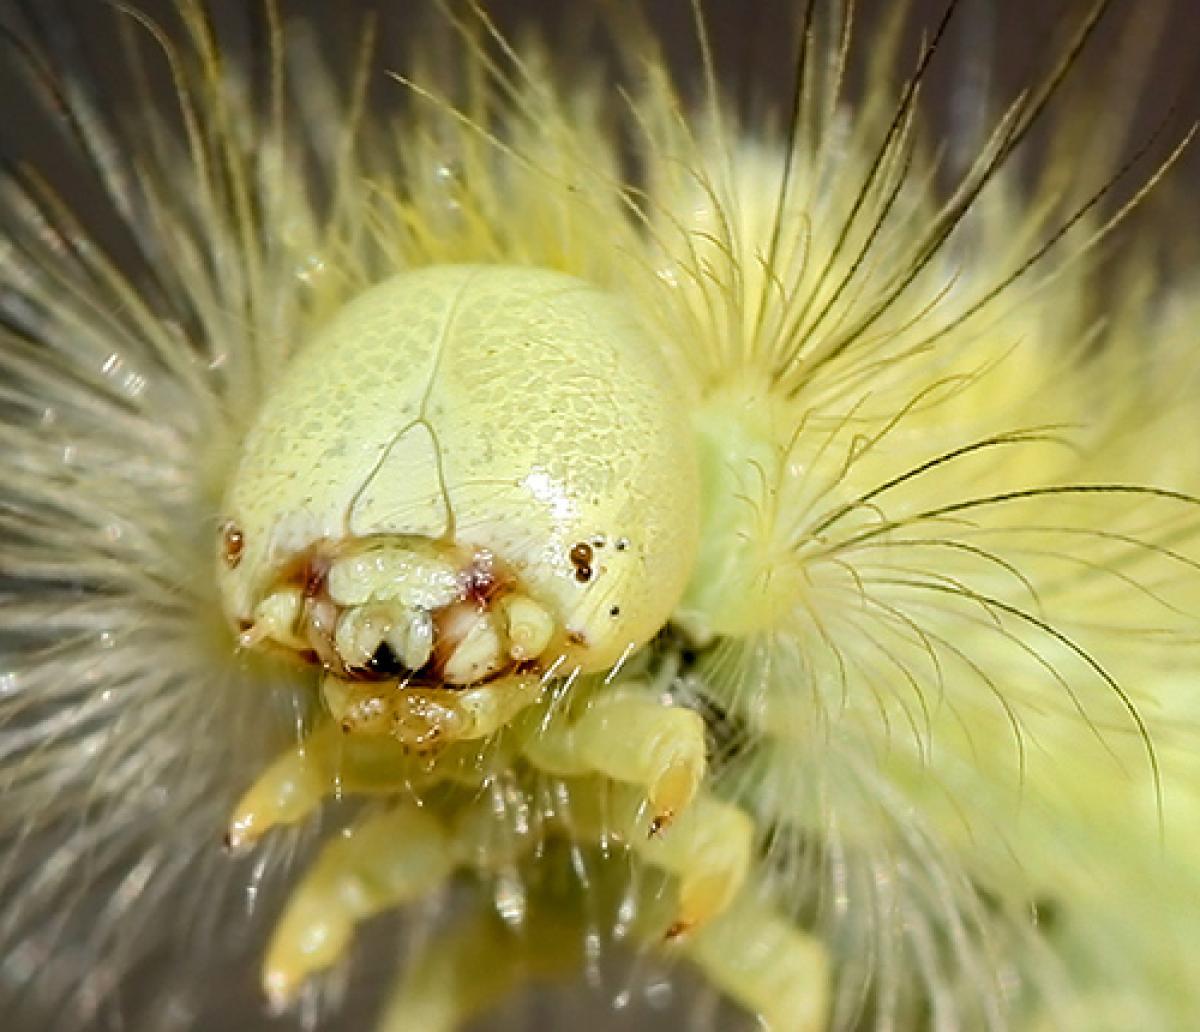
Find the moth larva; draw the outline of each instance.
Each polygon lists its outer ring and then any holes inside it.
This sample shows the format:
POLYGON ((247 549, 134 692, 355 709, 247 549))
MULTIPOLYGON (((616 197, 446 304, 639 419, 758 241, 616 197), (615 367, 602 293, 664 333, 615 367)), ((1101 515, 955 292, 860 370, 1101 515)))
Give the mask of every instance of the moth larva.
MULTIPOLYGON (((953 1, 911 52, 898 24, 874 38, 847 3, 805 3, 796 14, 791 108, 752 120, 724 93, 702 5, 691 19, 701 90, 670 72, 636 4, 601 19, 620 60, 589 59, 498 28, 483 6, 447 4, 416 37, 390 79, 372 58, 382 24, 366 19, 358 59, 338 58, 320 17, 267 1, 250 13, 244 54, 201 0, 173 0, 161 20, 121 6, 108 23, 124 69, 110 95, 95 85, 70 19, 13 3, 7 51, 118 224, 112 241, 45 169, 17 160, 0 168, 0 894, 0 997, 15 1028, 209 1027, 232 1019, 211 1001, 221 959, 255 975, 254 1004, 235 1020, 449 1031, 500 1014, 521 990, 598 974, 600 959, 631 951, 678 977, 677 1027, 757 1021, 770 1029, 1184 1029, 1200 1025, 1200 713, 1197 709, 1200 473, 1193 451, 1196 293, 1184 267, 1152 284, 1149 251, 1131 247, 1101 270, 1099 250, 1175 164, 1190 136, 1160 132, 1126 169, 1060 101, 1114 6, 1099 0, 1075 15, 1037 77, 980 124, 974 159, 944 165, 921 93, 964 12, 953 1), (1024 151, 1041 125, 1057 131, 1039 160, 1024 151), (727 1007, 704 1019, 704 985, 727 1007)), ((605 1028, 625 1013, 600 992, 592 1002, 605 1028)))

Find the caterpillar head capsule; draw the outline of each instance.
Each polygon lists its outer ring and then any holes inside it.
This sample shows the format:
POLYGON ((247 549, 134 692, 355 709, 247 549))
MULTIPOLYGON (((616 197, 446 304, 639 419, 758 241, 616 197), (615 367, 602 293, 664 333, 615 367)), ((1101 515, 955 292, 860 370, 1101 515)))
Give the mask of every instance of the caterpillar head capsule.
POLYGON ((281 648, 324 668, 324 702, 348 731, 394 735, 414 746, 488 735, 534 698, 546 679, 608 668, 659 631, 677 602, 694 565, 699 523, 697 465, 678 393, 649 338, 612 297, 575 278, 545 270, 497 266, 440 266, 401 274, 354 299, 298 354, 267 398, 248 436, 227 496, 219 538, 218 574, 227 615, 247 647, 281 648))

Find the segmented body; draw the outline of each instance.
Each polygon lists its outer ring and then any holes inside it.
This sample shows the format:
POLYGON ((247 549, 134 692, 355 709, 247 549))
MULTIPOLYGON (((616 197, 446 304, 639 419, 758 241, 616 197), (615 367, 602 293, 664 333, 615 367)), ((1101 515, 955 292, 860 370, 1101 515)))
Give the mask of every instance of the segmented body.
MULTIPOLYGON (((1196 630, 1200 468, 1179 439, 1196 420, 1188 292, 1150 304, 1131 270, 1111 298, 1091 278, 1106 172, 1072 192, 1049 185, 1024 201, 1007 166, 1059 79, 1057 66, 994 122, 977 158, 944 190, 918 131, 917 88, 934 55, 926 45, 898 86, 878 70, 861 105, 843 103, 849 12, 837 6, 800 16, 796 100, 787 134, 741 125, 711 79, 706 100, 684 104, 649 39, 619 21, 617 41, 639 53, 630 109, 532 44, 514 50, 479 11, 448 19, 455 60, 444 65, 417 48, 403 75, 412 108, 385 116, 266 15, 268 72, 259 98, 221 52, 201 5, 179 0, 182 36, 163 50, 178 92, 179 127, 149 92, 128 116, 104 116, 37 51, 60 43, 35 23, 22 50, 133 239, 129 269, 105 255, 37 176, 15 167, 4 178, 3 531, 5 673, 0 698, 5 972, 20 1012, 78 1025, 121 1019, 120 984, 145 949, 180 935, 167 989, 204 983, 200 957, 246 922, 210 903, 255 870, 268 896, 263 991, 284 1009, 347 957, 361 924, 382 911, 451 899, 411 949, 380 1019, 386 1028, 452 1029, 531 979, 570 977, 598 944, 629 945, 684 963, 772 1028, 1183 1028, 1197 1023, 1195 828, 1200 827, 1196 630), (332 827, 287 879, 288 829, 332 827), (162 905, 186 881, 205 883, 180 914, 162 905)), ((123 16, 134 69, 148 66, 139 21, 123 16)), ((1107 4, 1099 3, 1062 51, 1067 66, 1107 4)))

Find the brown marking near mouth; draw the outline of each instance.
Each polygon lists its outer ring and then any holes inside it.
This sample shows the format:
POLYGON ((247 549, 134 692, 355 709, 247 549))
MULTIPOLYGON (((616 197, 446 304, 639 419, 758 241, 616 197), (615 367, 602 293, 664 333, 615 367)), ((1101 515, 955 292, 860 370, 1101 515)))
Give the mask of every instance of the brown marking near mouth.
MULTIPOLYGON (((299 587, 305 601, 300 619, 310 647, 302 650, 278 646, 292 657, 322 668, 345 681, 382 683, 399 681, 398 688, 433 689, 454 692, 502 678, 516 672, 526 673, 542 669, 536 659, 496 670, 467 686, 445 682, 441 671, 458 640, 447 632, 447 624, 467 610, 485 614, 499 598, 518 587, 517 577, 488 550, 460 551, 459 594, 456 600, 431 613, 436 631, 432 659, 419 671, 408 671, 397 662, 389 647, 383 646, 362 666, 349 667, 334 647, 334 629, 344 608, 335 603, 328 589, 328 577, 335 558, 361 544, 354 539, 337 542, 324 538, 280 564, 274 585, 299 587)), ((574 640, 580 644, 587 644, 581 635, 574 640)), ((243 631, 253 626, 244 620, 243 631)), ((275 648, 268 640, 263 647, 275 648)))
POLYGON ((486 550, 479 550, 473 556, 462 577, 464 600, 472 602, 481 610, 488 608, 490 603, 501 591, 511 588, 515 579, 508 573, 500 568, 494 556, 486 550))
POLYGON ((294 556, 282 566, 279 572, 278 583, 285 585, 298 585, 306 599, 314 599, 326 594, 326 582, 332 563, 332 551, 326 542, 319 542, 305 551, 294 556))

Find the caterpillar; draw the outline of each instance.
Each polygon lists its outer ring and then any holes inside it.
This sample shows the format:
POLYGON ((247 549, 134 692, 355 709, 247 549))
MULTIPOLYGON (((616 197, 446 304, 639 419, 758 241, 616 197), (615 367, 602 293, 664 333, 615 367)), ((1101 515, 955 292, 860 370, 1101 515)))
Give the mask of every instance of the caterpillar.
POLYGON ((93 10, 15 2, 4 7, 5 60, 53 141, 51 160, 14 134, 0 170, 0 986, 7 1028, 377 1027, 389 1030, 652 1024, 683 1028, 1180 1030, 1200 1026, 1200 642, 1200 470, 1195 456, 1197 291, 1187 243, 1196 204, 1174 185, 1193 132, 1174 110, 1125 148, 1130 113, 1088 104, 1078 79, 1107 33, 1126 29, 1121 59, 1136 69, 1153 60, 1152 37, 1108 0, 1065 13, 1026 83, 983 91, 951 138, 925 96, 965 21, 986 44, 985 7, 949 0, 926 26, 836 0, 804 0, 786 23, 788 90, 740 98, 725 77, 719 3, 681 7, 689 58, 638 4, 582 5, 557 29, 507 29, 485 3, 430 4, 397 27, 385 9, 329 17, 275 0, 242 8, 185 0, 93 10))

